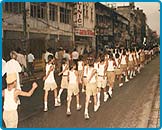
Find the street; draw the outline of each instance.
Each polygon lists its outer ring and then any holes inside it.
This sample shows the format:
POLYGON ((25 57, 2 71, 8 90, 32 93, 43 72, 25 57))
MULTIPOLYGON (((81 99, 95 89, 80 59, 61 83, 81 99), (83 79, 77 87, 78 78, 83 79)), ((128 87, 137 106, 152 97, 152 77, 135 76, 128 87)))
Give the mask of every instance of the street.
MULTIPOLYGON (((62 106, 54 109, 54 101, 51 92, 49 98, 49 109, 47 112, 43 112, 43 89, 42 81, 38 81, 39 86, 31 98, 21 98, 21 104, 18 110, 19 112, 19 123, 18 127, 23 128, 42 128, 40 127, 49 128, 71 127, 75 128, 82 127, 86 128, 95 127, 100 127, 98 128, 107 127, 111 128, 114 127, 137 127, 140 121, 144 106, 145 106, 149 99, 149 95, 152 91, 151 92, 152 82, 153 78, 159 76, 159 58, 158 56, 147 65, 145 67, 140 74, 127 83, 125 83, 123 87, 119 88, 115 86, 112 99, 109 99, 105 104, 103 101, 103 95, 101 96, 102 100, 100 109, 96 112, 93 112, 93 104, 90 104, 89 109, 90 120, 84 120, 84 110, 85 94, 81 92, 80 96, 82 107, 81 111, 76 111, 76 103, 74 97, 71 105, 71 109, 72 115, 69 117, 66 116, 66 102, 65 100, 66 96, 66 92, 64 91, 62 99, 62 106)), ((25 85, 22 89, 28 90, 28 87, 25 85)))

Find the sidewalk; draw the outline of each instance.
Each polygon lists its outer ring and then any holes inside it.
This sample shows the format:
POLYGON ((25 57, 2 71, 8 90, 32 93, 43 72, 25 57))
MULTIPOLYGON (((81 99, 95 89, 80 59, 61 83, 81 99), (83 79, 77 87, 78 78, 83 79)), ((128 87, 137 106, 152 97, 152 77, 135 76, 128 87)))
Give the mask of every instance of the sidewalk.
POLYGON ((151 111, 148 123, 148 128, 159 128, 160 126, 160 89, 158 86, 158 90, 157 88, 153 102, 151 111))

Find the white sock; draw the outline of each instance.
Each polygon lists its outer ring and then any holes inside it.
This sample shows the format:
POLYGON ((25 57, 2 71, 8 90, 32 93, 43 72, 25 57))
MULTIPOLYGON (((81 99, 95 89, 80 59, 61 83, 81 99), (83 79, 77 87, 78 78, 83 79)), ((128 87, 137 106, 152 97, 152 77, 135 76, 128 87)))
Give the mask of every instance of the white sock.
POLYGON ((80 105, 81 104, 77 104, 77 109, 80 105))
POLYGON ((97 96, 98 101, 100 101, 100 91, 99 93, 98 91, 97 96))
POLYGON ((44 102, 44 107, 47 108, 47 102, 44 102))
POLYGON ((62 87, 59 91, 58 97, 59 99, 63 91, 62 87))
POLYGON ((70 112, 70 108, 67 108, 67 111, 70 112))
POLYGON ((55 98, 55 104, 58 103, 56 96, 55 98))
POLYGON ((87 114, 88 114, 88 109, 86 108, 84 113, 87 114))

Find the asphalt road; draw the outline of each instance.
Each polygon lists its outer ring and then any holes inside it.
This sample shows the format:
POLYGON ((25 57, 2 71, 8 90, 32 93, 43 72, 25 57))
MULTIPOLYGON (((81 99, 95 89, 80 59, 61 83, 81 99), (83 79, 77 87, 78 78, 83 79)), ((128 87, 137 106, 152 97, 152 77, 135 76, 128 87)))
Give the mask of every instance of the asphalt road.
MULTIPOLYGON (((31 98, 27 98, 21 97, 21 105, 19 108, 19 123, 18 127, 23 128, 59 128, 68 127, 79 128, 77 127, 90 128, 96 127, 98 128, 109 127, 107 128, 116 127, 114 128, 123 127, 137 127, 140 120, 141 114, 145 106, 149 99, 149 95, 152 91, 152 82, 153 78, 158 76, 160 71, 159 70, 159 57, 157 57, 144 67, 141 73, 127 83, 125 83, 123 87, 119 88, 115 86, 112 99, 109 99, 105 104, 103 101, 103 93, 101 97, 102 98, 101 105, 100 109, 96 112, 93 111, 93 102, 89 107, 89 113, 90 119, 85 121, 84 116, 84 110, 85 94, 80 92, 81 103, 82 107, 81 111, 76 111, 76 101, 74 96, 72 101, 71 108, 72 115, 69 117, 66 116, 66 92, 64 91, 62 99, 62 106, 57 108, 54 107, 54 101, 51 92, 49 98, 49 112, 43 112, 43 85, 42 81, 38 81, 39 86, 31 98)), ((30 89, 30 84, 24 85, 23 89, 28 90, 30 89)))

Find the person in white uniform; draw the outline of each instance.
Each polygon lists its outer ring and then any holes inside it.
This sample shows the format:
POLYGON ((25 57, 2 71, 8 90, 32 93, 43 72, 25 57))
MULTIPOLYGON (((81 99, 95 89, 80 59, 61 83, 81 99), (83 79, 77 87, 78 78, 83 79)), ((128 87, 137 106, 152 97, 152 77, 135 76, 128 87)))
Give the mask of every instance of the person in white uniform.
POLYGON ((6 73, 7 75, 11 73, 16 73, 17 77, 17 86, 16 84, 17 89, 20 89, 21 91, 20 83, 20 79, 19 74, 22 70, 22 68, 19 63, 16 59, 17 59, 17 56, 15 51, 12 51, 10 54, 11 60, 7 61, 6 66, 6 73))
POLYGON ((59 76, 62 75, 61 86, 60 90, 59 91, 58 98, 58 102, 62 103, 61 102, 61 101, 60 97, 64 89, 67 89, 68 85, 68 77, 69 67, 69 63, 67 59, 65 58, 63 58, 62 65, 62 72, 61 72, 58 74, 59 76))
POLYGON ((44 84, 44 88, 43 89, 45 90, 44 99, 44 111, 45 113, 48 109, 48 103, 47 105, 48 101, 47 103, 48 95, 48 91, 50 91, 50 90, 54 92, 55 106, 56 107, 60 106, 61 105, 58 101, 57 96, 57 86, 54 76, 55 65, 54 64, 54 57, 51 55, 49 55, 48 58, 48 63, 46 65, 46 74, 43 79, 44 80, 45 80, 44 84))
POLYGON ((104 92, 104 102, 106 102, 108 98, 108 96, 106 88, 107 81, 106 76, 106 64, 104 55, 101 55, 100 58, 100 63, 98 65, 98 71, 97 69, 98 73, 97 71, 98 76, 97 81, 97 102, 100 107, 100 98, 101 88, 103 88, 104 92))
POLYGON ((78 73, 76 69, 76 65, 74 61, 71 65, 70 63, 69 72, 68 78, 69 80, 68 88, 68 92, 67 96, 68 94, 67 101, 67 113, 66 111, 67 116, 70 116, 71 114, 71 109, 70 109, 72 97, 73 95, 76 96, 77 110, 79 111, 81 108, 79 96, 79 89, 78 82, 79 84, 78 77, 78 73))
POLYGON ((88 72, 87 77, 86 92, 86 97, 85 106, 84 117, 85 119, 89 119, 88 106, 89 106, 90 96, 93 96, 94 100, 93 99, 94 103, 94 109, 95 113, 97 111, 99 107, 97 103, 97 91, 96 76, 95 78, 96 73, 96 69, 94 69, 94 64, 93 59, 90 59, 89 62, 88 72))

